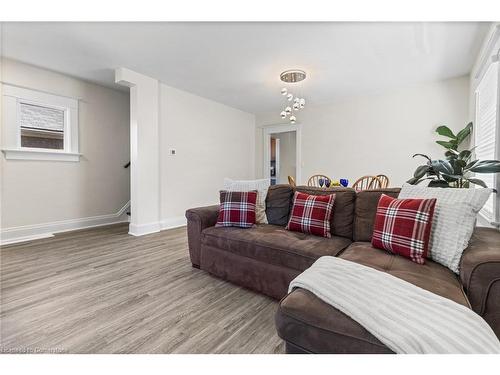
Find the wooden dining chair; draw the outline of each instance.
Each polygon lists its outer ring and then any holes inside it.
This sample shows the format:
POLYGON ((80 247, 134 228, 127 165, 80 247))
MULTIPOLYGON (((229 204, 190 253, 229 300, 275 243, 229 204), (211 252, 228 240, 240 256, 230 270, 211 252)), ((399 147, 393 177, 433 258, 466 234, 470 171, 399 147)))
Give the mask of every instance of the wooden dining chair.
MULTIPOLYGON (((319 174, 318 174, 310 177, 307 183, 308 186, 319 187, 321 187, 319 183, 319 181, 322 177, 323 180, 329 179, 331 183, 332 181, 332 179, 325 175, 319 174)), ((323 186, 325 186, 324 183, 323 186)))
POLYGON ((382 187, 382 183, 380 179, 376 176, 364 176, 360 178, 352 185, 352 188, 358 191, 375 189, 379 189, 382 187))
POLYGON ((380 180, 381 184, 381 188, 385 188, 389 187, 389 180, 388 176, 381 174, 377 175, 376 177, 380 180))
POLYGON ((292 176, 288 176, 288 182, 290 186, 295 187, 296 187, 296 183, 293 177, 292 176))

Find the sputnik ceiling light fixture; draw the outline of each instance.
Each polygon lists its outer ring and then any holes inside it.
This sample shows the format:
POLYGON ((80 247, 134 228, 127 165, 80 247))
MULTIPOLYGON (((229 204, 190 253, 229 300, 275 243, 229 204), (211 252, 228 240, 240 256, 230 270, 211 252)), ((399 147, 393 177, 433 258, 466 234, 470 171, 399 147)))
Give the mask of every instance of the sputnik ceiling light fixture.
MULTIPOLYGON (((284 119, 289 118, 291 124, 295 124, 297 119, 294 113, 305 107, 305 99, 293 94, 285 87, 281 89, 281 94, 285 97, 287 101, 286 106, 280 114, 281 118, 284 119)), ((280 80, 288 84, 293 84, 302 81, 306 78, 306 73, 301 70, 288 70, 281 73, 280 76, 280 80)))

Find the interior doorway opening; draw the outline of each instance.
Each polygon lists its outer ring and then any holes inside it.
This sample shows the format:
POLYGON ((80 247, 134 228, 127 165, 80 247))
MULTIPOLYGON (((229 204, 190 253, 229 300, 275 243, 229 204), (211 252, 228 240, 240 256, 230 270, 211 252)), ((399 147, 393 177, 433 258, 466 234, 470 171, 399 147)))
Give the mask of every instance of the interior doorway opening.
POLYGON ((288 132, 276 133, 272 133, 270 143, 271 150, 270 171, 270 177, 271 185, 280 184, 288 184, 288 176, 292 177, 295 182, 296 178, 296 131, 288 131, 288 132))
POLYGON ((289 176, 297 183, 301 183, 300 144, 300 128, 296 125, 277 125, 264 128, 264 178, 270 178, 270 185, 283 184, 289 184, 289 176))

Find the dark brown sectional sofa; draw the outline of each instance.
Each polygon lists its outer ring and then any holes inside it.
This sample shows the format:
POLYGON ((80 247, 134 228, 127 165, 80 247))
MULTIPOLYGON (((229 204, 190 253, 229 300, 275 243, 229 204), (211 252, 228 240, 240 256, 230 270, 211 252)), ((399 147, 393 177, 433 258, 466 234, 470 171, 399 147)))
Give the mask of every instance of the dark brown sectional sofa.
POLYGON ((398 188, 357 192, 350 188, 337 188, 323 189, 307 187, 296 187, 298 191, 314 194, 336 194, 331 223, 331 238, 324 238, 285 230, 292 203, 294 189, 287 185, 270 186, 266 202, 266 213, 270 224, 262 224, 250 229, 214 227, 217 219, 218 205, 187 210, 189 251, 193 266, 234 283, 281 300, 276 316, 277 333, 285 340, 287 353, 392 353, 389 349, 359 324, 338 310, 327 304, 308 291, 298 288, 288 294, 288 286, 291 280, 313 264, 315 260, 324 255, 336 256, 383 271, 471 308, 486 320, 500 338, 500 231, 489 228, 477 228, 470 243, 461 260, 460 272, 458 276, 444 266, 429 260, 423 266, 406 259, 372 247, 370 243, 374 217, 379 197, 383 193, 395 197, 400 193, 398 188))

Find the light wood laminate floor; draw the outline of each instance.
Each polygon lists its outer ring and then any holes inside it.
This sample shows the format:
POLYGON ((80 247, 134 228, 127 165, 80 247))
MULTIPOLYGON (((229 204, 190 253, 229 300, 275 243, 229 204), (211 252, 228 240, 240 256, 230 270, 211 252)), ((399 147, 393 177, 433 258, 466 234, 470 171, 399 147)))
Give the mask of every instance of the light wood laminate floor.
POLYGON ((283 353, 285 347, 276 334, 273 318, 278 303, 271 299, 213 277, 202 271, 192 268, 188 255, 186 228, 179 228, 141 237, 127 235, 128 224, 108 226, 60 234, 52 238, 1 247, 1 270, 0 352, 120 353, 283 353))

